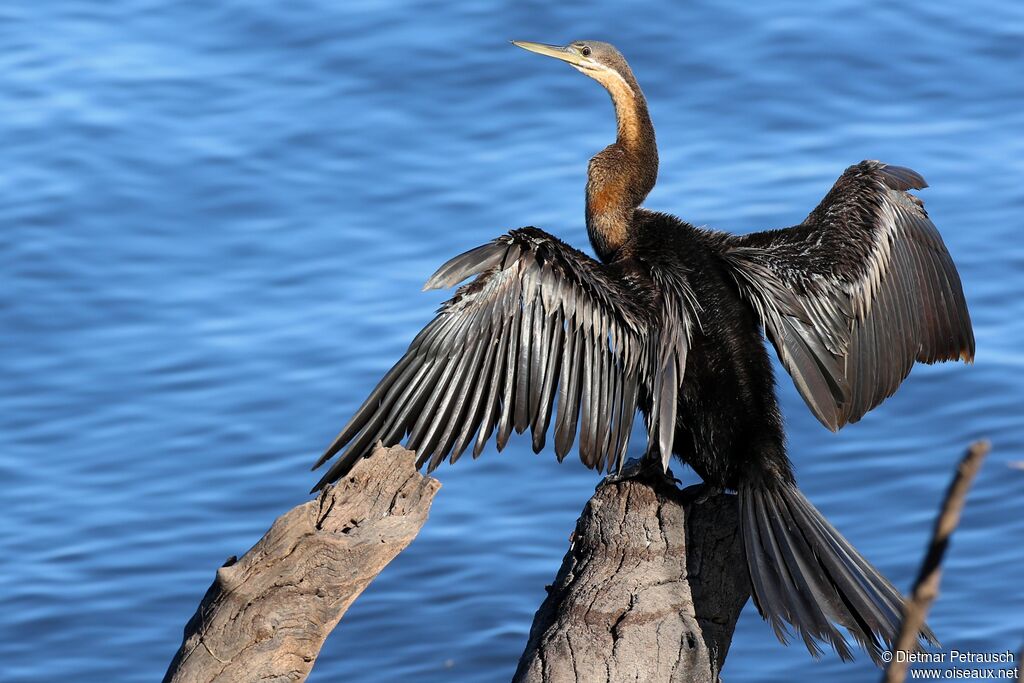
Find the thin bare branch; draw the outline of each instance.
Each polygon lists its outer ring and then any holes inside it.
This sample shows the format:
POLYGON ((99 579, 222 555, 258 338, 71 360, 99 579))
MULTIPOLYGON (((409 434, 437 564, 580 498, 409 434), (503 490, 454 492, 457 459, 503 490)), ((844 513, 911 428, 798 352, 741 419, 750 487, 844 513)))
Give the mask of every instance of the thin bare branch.
MULTIPOLYGON (((929 610, 938 593, 941 575, 941 564, 951 536, 958 525, 968 492, 990 448, 988 441, 978 441, 971 445, 959 465, 956 473, 947 491, 912 593, 905 603, 903 620, 900 632, 892 652, 915 652, 918 646, 919 637, 929 610)), ((908 669, 907 658, 894 656, 882 676, 883 683, 903 683, 908 669)))

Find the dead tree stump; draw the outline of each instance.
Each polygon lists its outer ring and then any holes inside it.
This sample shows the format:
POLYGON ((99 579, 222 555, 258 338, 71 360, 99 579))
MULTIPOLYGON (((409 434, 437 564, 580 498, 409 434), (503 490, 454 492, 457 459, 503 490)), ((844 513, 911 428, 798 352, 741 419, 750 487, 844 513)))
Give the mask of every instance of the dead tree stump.
MULTIPOLYGON (((683 492, 660 476, 600 485, 579 519, 569 551, 545 602, 537 613, 515 682, 665 681, 714 682, 725 658, 737 617, 750 594, 734 496, 719 495, 687 505, 683 492)), ((185 629, 184 639, 165 676, 165 683, 228 681, 302 681, 307 676, 324 641, 350 605, 385 566, 420 533, 439 483, 416 472, 414 453, 400 447, 379 448, 337 484, 278 518, 262 539, 239 560, 231 559, 222 568, 185 629)))
POLYGON ((217 571, 217 577, 184 630, 184 639, 165 676, 164 683, 194 683, 214 681, 302 681, 307 676, 324 641, 350 605, 385 566, 415 538, 427 518, 431 502, 440 484, 415 469, 415 454, 399 447, 376 449, 373 457, 360 461, 349 475, 311 501, 296 507, 277 519, 262 539, 239 560, 233 558, 217 571))
POLYGON ((571 545, 547 597, 536 614, 528 642, 513 681, 517 683, 569 683, 601 681, 677 681, 691 683, 714 683, 724 662, 738 616, 749 595, 749 582, 739 530, 736 496, 718 494, 702 502, 685 503, 683 492, 659 476, 601 485, 586 506, 573 535, 571 545))

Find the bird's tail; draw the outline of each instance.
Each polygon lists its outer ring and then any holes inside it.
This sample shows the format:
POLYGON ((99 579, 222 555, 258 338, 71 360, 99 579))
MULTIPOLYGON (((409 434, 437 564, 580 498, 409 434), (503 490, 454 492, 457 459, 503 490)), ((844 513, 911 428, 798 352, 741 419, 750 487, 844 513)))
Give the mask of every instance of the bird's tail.
MULTIPOLYGON (((842 626, 863 646, 876 663, 880 663, 883 645, 891 646, 898 633, 902 617, 903 598, 896 588, 854 548, 801 493, 793 483, 778 485, 741 485, 739 496, 742 532, 755 603, 762 616, 769 621, 780 640, 786 642, 789 635, 787 623, 794 627, 812 654, 820 657, 822 643, 828 643, 843 660, 853 659, 849 645, 836 626, 842 626)), ((932 631, 926 627, 920 636, 933 644, 938 644, 932 631)))

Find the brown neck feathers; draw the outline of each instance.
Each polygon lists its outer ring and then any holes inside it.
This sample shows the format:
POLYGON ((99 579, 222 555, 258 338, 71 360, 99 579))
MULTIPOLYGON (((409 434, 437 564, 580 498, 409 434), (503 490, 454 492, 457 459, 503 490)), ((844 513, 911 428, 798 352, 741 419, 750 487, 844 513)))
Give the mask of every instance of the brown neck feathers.
POLYGON ((654 131, 643 95, 632 74, 627 71, 625 77, 612 70, 589 74, 608 89, 615 107, 617 123, 617 140, 591 159, 586 190, 586 213, 588 233, 592 244, 599 258, 606 261, 611 259, 627 240, 634 212, 654 186, 657 177, 658 159, 654 131))

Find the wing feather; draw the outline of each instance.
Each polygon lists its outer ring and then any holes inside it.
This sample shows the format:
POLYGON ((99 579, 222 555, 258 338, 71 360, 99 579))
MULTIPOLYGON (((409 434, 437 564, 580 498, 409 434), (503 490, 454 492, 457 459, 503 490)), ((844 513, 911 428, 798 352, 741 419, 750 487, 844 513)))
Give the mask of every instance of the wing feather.
POLYGON ((832 431, 857 420, 896 391, 915 363, 974 358, 975 344, 970 318, 957 271, 940 235, 918 199, 906 191, 926 187, 923 177, 909 169, 869 160, 848 168, 818 207, 797 227, 751 234, 731 240, 722 254, 740 289, 759 316, 782 361, 811 410, 832 431))
MULTIPOLYGON (((656 372, 650 338, 653 315, 633 294, 628 280, 537 228, 519 229, 448 261, 427 283, 427 288, 447 287, 476 276, 443 305, 435 318, 418 334, 403 357, 384 377, 320 459, 318 466, 340 453, 316 488, 338 479, 379 440, 394 443, 407 436, 407 446, 418 452, 418 462, 431 470, 448 458, 454 463, 471 443, 476 458, 493 435, 500 451, 513 432, 533 431, 533 449, 542 450, 554 409, 555 453, 561 459, 571 450, 578 431, 580 459, 591 468, 610 469, 621 465, 640 394, 638 386, 649 386, 656 372)), ((657 349, 659 359, 672 365, 659 381, 659 404, 668 424, 674 424, 675 396, 685 363, 686 338, 657 349)), ((657 438, 664 443, 667 426, 657 438)), ((686 321, 685 310, 675 316, 686 321)))
POLYGON ((578 329, 570 325, 566 337, 566 345, 562 361, 563 372, 560 383, 558 411, 555 434, 556 457, 561 462, 570 450, 576 438, 577 420, 580 398, 579 386, 582 362, 581 353, 581 336, 578 329))

